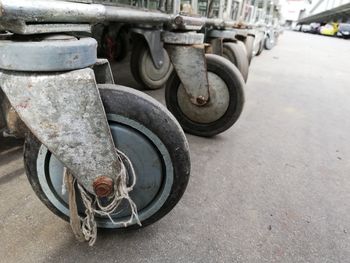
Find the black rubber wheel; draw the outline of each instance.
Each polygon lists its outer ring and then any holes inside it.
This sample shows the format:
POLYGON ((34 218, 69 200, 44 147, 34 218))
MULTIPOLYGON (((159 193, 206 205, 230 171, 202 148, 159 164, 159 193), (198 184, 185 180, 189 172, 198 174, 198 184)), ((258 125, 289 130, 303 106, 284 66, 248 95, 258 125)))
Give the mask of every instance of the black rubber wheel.
POLYGON ((230 128, 238 119, 242 111, 244 103, 244 81, 242 76, 238 69, 228 60, 220 56, 212 54, 206 54, 206 58, 208 74, 210 99, 205 105, 199 106, 192 104, 175 71, 169 79, 165 91, 166 104, 168 108, 178 120, 185 131, 198 136, 208 137, 216 135, 230 128))
MULTIPOLYGON (((162 186, 157 190, 155 199, 143 208, 139 213, 148 212, 148 215, 144 219, 140 218, 143 227, 155 222, 167 214, 178 202, 182 196, 188 183, 190 174, 190 162, 189 149, 186 138, 180 126, 176 120, 165 107, 144 93, 125 87, 114 85, 100 85, 99 88, 101 96, 110 125, 113 137, 113 125, 118 125, 132 132, 126 133, 131 139, 124 147, 129 152, 135 152, 136 160, 131 158, 134 155, 128 155, 136 170, 137 182, 130 196, 137 195, 136 191, 142 191, 141 197, 146 199, 149 188, 136 187, 152 175, 142 171, 148 167, 154 167, 158 161, 162 164, 159 172, 163 177, 160 181, 162 186), (145 158, 144 153, 137 151, 137 143, 132 142, 132 138, 138 138, 155 148, 158 158, 145 167, 137 162, 145 158), (117 121, 110 116, 117 116, 122 122, 117 121), (166 196, 159 196, 167 189, 166 196), (147 210, 151 205, 155 205, 151 210, 147 210), (140 137, 131 137, 132 133, 140 137), (159 145, 154 143, 158 141, 159 145)), ((53 182, 58 179, 58 184, 62 184, 62 168, 60 173, 55 172, 59 161, 53 162, 54 157, 33 135, 28 134, 25 141, 24 158, 26 173, 32 188, 43 203, 54 213, 65 220, 69 220, 68 204, 63 199, 53 182), (47 185, 42 183, 46 180, 52 182, 47 185), (52 180, 46 178, 57 178, 52 180)), ((109 219, 105 218, 97 218, 98 228, 126 229, 122 226, 108 225, 109 219)), ((118 149, 123 144, 125 134, 116 138, 118 149)), ((135 224, 127 227, 127 229, 140 228, 135 224)), ((120 210, 124 213, 128 213, 125 208, 120 210)), ((152 189, 153 181, 150 183, 152 189)))
POLYGON ((244 45, 241 45, 238 41, 237 43, 233 42, 225 42, 223 46, 223 57, 227 58, 228 59, 238 68, 242 75, 244 80, 246 82, 248 78, 249 68, 249 64, 246 51, 244 45))
POLYGON ((264 41, 264 46, 266 50, 271 50, 275 45, 275 41, 274 37, 267 36, 264 41))
POLYGON ((256 55, 257 56, 258 56, 263 52, 264 48, 264 40, 261 40, 259 44, 259 49, 256 55))
POLYGON ((244 42, 244 43, 246 47, 248 60, 249 64, 250 64, 253 57, 254 43, 255 39, 254 37, 249 35, 250 36, 247 36, 244 42))
POLYGON ((143 38, 138 36, 134 38, 132 52, 131 56, 130 63, 131 72, 135 80, 139 83, 146 89, 154 90, 155 89, 159 89, 165 86, 166 83, 173 70, 173 67, 167 52, 163 48, 164 56, 164 64, 158 69, 154 66, 147 43, 143 38))

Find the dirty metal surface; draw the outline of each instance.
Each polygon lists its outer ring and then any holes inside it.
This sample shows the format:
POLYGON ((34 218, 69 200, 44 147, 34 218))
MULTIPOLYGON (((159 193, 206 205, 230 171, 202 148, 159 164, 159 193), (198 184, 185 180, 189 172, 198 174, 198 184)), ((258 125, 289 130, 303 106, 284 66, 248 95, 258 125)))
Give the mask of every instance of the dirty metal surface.
POLYGON ((95 76, 96 82, 98 84, 114 84, 114 78, 112 72, 111 67, 108 60, 106 59, 97 59, 97 61, 94 65, 93 68, 95 76))
POLYGON ((25 35, 36 34, 54 33, 69 32, 91 32, 91 24, 70 24, 66 23, 60 24, 62 23, 53 24, 55 23, 43 24, 28 24, 23 21, 17 20, 2 20, 0 24, 0 30, 9 31, 13 33, 25 35))
POLYGON ((208 79, 207 68, 204 49, 204 45, 191 45, 186 46, 174 45, 165 45, 174 67, 180 79, 183 86, 191 100, 191 102, 197 105, 203 105, 208 101, 209 97, 209 88, 208 79))
POLYGON ((223 52, 223 39, 221 38, 211 38, 210 41, 210 45, 211 49, 209 49, 210 53, 216 54, 222 56, 223 52))
POLYGON ((107 21, 134 22, 139 23, 147 22, 153 24, 167 22, 171 22, 171 15, 156 11, 150 11, 143 9, 139 9, 111 6, 107 6, 99 4, 91 4, 60 1, 50 0, 52 1, 40 0, 31 1, 23 0, 1 0, 0 4, 2 11, 0 15, 3 20, 20 20, 26 22, 31 22, 40 23, 44 22, 73 23, 93 23, 107 21))
POLYGON ((221 38, 225 39, 234 40, 236 35, 236 31, 234 30, 219 30, 213 29, 215 30, 209 30, 207 34, 207 37, 214 38, 221 38))
POLYGON ((171 44, 190 45, 198 45, 203 44, 204 40, 204 34, 194 32, 178 33, 177 33, 166 31, 162 32, 162 40, 167 44, 171 44))
POLYGON ((201 30, 202 27, 206 24, 207 18, 203 17, 190 16, 182 15, 175 15, 179 13, 177 12, 173 13, 175 14, 172 19, 172 23, 169 25, 175 29, 176 29, 184 31, 196 31, 201 30))
POLYGON ((0 85, 11 103, 27 126, 31 131, 65 166, 71 170, 78 180, 89 192, 93 192, 93 181, 100 176, 114 177, 120 171, 120 164, 117 158, 113 142, 103 106, 95 82, 95 77, 92 69, 87 68, 65 73, 43 73, 37 74, 2 71, 0 75, 0 85))
POLYGON ((79 69, 95 64, 97 55, 97 43, 95 39, 91 38, 81 38, 79 39, 63 35, 56 37, 45 38, 35 41, 30 39, 27 41, 19 40, 0 40, 0 68, 7 70, 24 71, 61 71, 79 69))

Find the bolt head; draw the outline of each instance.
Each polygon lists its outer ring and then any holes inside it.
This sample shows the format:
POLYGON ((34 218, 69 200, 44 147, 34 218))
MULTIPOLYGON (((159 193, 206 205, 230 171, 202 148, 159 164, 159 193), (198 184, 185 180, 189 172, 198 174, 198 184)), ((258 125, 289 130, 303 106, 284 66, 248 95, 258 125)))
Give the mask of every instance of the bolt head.
POLYGON ((183 22, 183 18, 181 16, 177 16, 174 21, 176 25, 181 25, 183 22))
POLYGON ((200 96, 196 98, 196 101, 198 105, 203 105, 207 103, 207 99, 206 99, 202 96, 200 96))
POLYGON ((96 195, 100 198, 107 197, 113 193, 113 181, 111 178, 104 176, 99 176, 93 183, 93 188, 95 192, 96 195))

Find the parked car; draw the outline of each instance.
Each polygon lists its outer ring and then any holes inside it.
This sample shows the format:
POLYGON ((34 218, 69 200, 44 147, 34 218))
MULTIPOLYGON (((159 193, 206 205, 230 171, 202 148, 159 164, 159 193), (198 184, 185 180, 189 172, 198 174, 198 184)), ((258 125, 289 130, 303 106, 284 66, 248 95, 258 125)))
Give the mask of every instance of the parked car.
POLYGON ((302 32, 307 33, 311 31, 311 26, 308 24, 305 24, 301 25, 301 30, 302 32))
POLYGON ((315 34, 321 33, 320 32, 321 24, 319 23, 311 23, 310 26, 310 31, 308 32, 315 34))
POLYGON ((350 38, 350 24, 348 23, 340 23, 338 29, 337 36, 345 38, 350 38))
POLYGON ((326 24, 326 25, 321 27, 320 30, 320 34, 325 35, 332 36, 336 35, 336 34, 338 31, 338 25, 340 24, 336 23, 328 23, 330 24, 326 24))
POLYGON ((301 26, 299 23, 298 25, 294 26, 292 30, 295 31, 301 31, 301 26))

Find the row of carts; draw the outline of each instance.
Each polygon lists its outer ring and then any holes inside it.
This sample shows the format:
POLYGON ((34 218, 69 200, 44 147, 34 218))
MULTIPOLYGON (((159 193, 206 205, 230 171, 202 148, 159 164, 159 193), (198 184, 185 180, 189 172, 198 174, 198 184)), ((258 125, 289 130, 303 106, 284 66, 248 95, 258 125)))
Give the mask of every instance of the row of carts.
MULTIPOLYGON (((247 57, 249 65, 254 56, 260 55, 264 49, 272 49, 276 43, 280 30, 274 7, 270 2, 256 0, 249 4, 235 1, 222 0, 204 1, 181 1, 179 9, 180 14, 198 17, 208 17, 207 24, 198 31, 204 33, 205 43, 209 44, 206 53, 213 53, 229 59, 240 71, 246 82, 248 75, 248 67, 245 56, 247 57), (223 19, 222 23, 215 24, 215 20, 223 19)), ((146 89, 157 89, 162 87, 166 84, 173 69, 171 62, 165 50, 163 65, 159 66, 155 60, 154 48, 149 38, 150 31, 149 27, 145 28, 141 25, 118 23, 109 23, 107 24, 99 24, 94 27, 94 36, 99 42, 98 56, 108 58, 109 61, 122 61, 127 55, 129 50, 131 50, 131 71, 135 79, 146 89)), ((137 6, 157 9, 163 9, 157 6, 158 2, 135 2, 134 5, 137 6)), ((124 4, 128 3, 120 2, 124 4)))
POLYGON ((136 228, 154 223, 172 210, 183 194, 189 180, 191 166, 188 143, 183 131, 199 136, 211 137, 221 133, 233 126, 240 117, 244 104, 244 89, 248 76, 250 61, 265 49, 270 49, 276 44, 279 33, 278 24, 278 11, 274 3, 266 0, 237 2, 232 0, 192 1, 167 0, 115 1, 81 0, 71 1, 45 0, 0 0, 1 11, 0 16, 0 103, 1 107, 0 128, 6 135, 25 136, 24 160, 27 176, 33 189, 43 203, 54 213, 70 222, 77 239, 89 241, 91 246, 95 241, 97 228, 136 228), (147 89, 157 89, 165 86, 166 108, 142 92, 121 86, 115 85, 109 61, 123 60, 131 49, 131 71, 135 79, 147 89))

